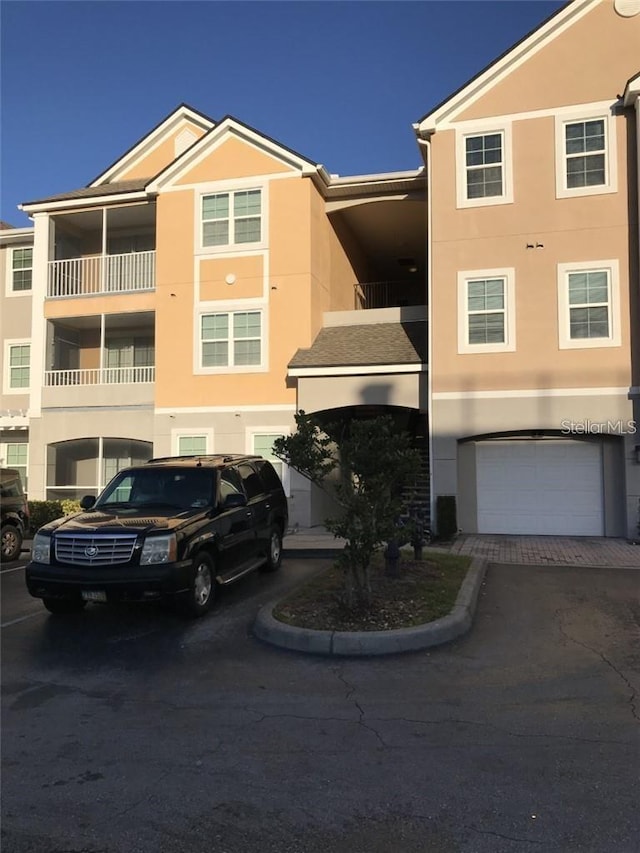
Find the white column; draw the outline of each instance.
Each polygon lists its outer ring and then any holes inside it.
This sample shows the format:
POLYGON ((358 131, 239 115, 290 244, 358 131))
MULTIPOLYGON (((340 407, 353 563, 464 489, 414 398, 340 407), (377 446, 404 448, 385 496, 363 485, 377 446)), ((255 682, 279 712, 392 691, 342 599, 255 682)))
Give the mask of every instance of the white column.
POLYGON ((29 414, 31 418, 41 416, 42 398, 46 352, 46 321, 44 315, 44 308, 47 290, 49 260, 53 260, 54 248, 54 229, 48 213, 37 213, 33 215, 34 229, 33 263, 32 282, 32 309, 30 365, 30 401, 29 414))

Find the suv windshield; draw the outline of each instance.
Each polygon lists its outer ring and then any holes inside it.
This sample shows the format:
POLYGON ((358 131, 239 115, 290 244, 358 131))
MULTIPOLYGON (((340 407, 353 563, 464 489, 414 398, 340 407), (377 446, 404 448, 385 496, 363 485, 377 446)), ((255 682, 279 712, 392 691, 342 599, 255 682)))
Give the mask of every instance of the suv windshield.
POLYGON ((214 501, 214 473, 207 469, 182 469, 173 467, 160 469, 136 469, 122 472, 111 481, 96 502, 95 507, 107 508, 124 503, 130 507, 169 506, 182 510, 202 508, 212 506, 214 501))

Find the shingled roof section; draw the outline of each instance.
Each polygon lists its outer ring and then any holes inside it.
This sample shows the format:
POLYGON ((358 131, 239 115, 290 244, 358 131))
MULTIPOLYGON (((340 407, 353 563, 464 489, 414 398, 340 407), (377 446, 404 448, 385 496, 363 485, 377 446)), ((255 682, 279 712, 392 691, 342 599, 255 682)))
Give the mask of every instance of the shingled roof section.
POLYGON ((372 365, 392 365, 426 363, 427 357, 426 322, 409 322, 407 323, 380 323, 351 326, 339 326, 323 328, 310 348, 297 350, 288 368, 349 367, 372 365))
POLYGON ((39 204, 51 202, 87 198, 130 192, 143 191, 153 177, 146 177, 146 178, 127 180, 101 184, 94 187, 85 187, 67 192, 23 203, 24 205, 39 204))

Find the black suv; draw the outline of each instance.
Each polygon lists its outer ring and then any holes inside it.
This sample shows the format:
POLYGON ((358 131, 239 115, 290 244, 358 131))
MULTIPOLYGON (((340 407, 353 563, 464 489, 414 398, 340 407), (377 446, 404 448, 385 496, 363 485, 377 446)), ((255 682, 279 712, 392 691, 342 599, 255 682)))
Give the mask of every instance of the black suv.
POLYGON ((287 502, 280 479, 271 463, 257 456, 219 455, 154 459, 118 472, 97 499, 88 495, 81 500, 82 512, 44 525, 33 538, 32 559, 26 569, 26 584, 31 595, 41 599, 51 613, 67 613, 82 609, 88 601, 173 599, 186 616, 202 616, 211 606, 217 584, 228 585, 254 569, 273 571, 280 567, 283 537, 288 523, 287 502))
POLYGON ((19 471, 11 468, 0 468, 0 509, 1 513, 0 554, 2 562, 9 562, 18 558, 29 526, 29 513, 27 501, 23 489, 19 471))

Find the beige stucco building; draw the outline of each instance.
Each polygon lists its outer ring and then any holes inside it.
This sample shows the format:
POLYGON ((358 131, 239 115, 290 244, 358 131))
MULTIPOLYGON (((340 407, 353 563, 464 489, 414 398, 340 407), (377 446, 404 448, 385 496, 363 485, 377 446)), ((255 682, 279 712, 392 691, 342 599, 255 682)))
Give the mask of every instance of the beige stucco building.
MULTIPOLYGON (((232 117, 216 121, 182 104, 83 189, 24 203, 34 229, 1 229, 2 400, 0 450, 2 464, 22 463, 32 498, 76 496, 100 489, 121 466, 156 455, 249 451, 270 455, 274 437, 291 432, 297 409, 348 418, 390 412, 422 451, 425 507, 437 529, 437 497, 454 495, 459 529, 479 532, 635 536, 640 493, 639 436, 634 435, 638 390, 638 103, 640 59, 640 4, 634 0, 574 0, 414 125, 417 142, 415 170, 342 178, 232 117)), ((292 524, 322 524, 326 506, 302 478, 279 465, 289 499, 292 524)))

